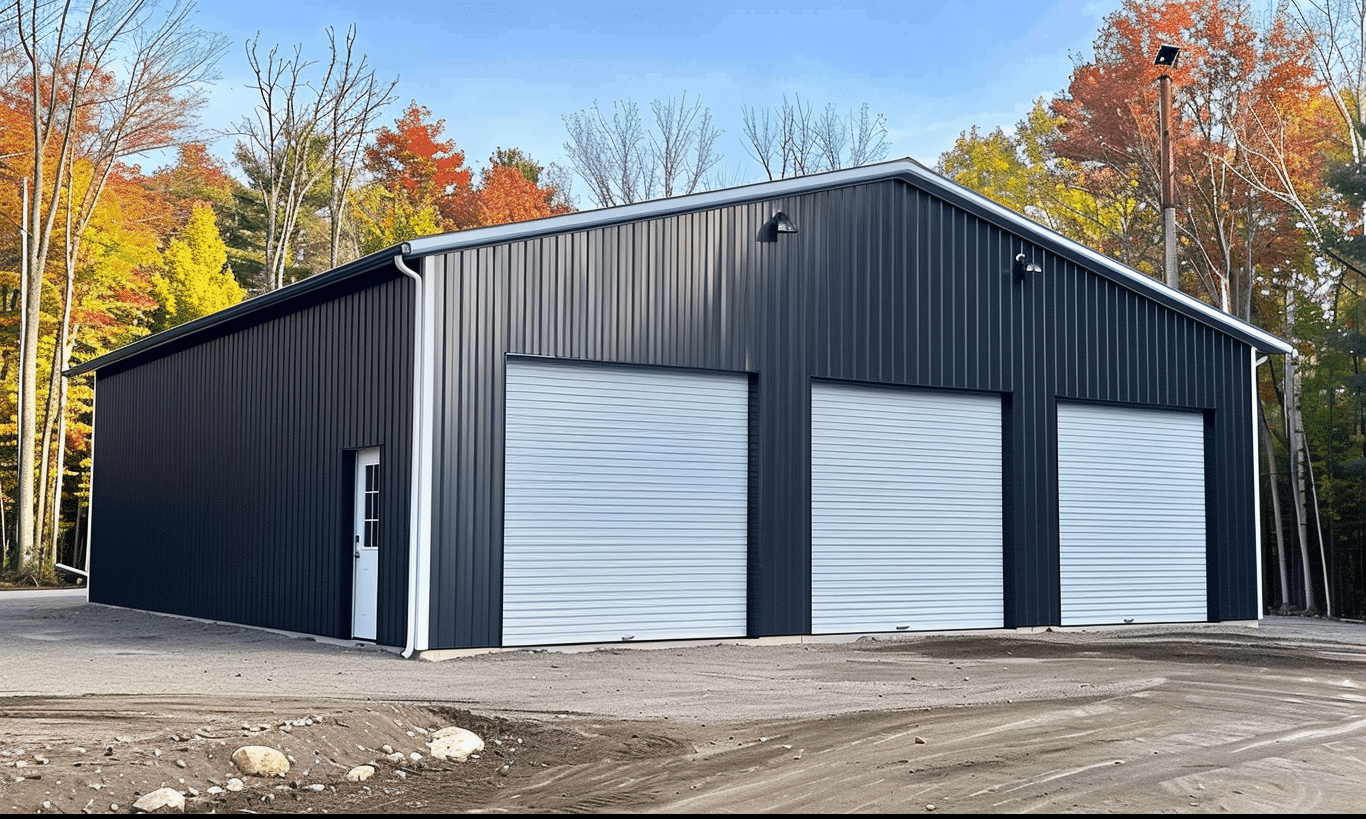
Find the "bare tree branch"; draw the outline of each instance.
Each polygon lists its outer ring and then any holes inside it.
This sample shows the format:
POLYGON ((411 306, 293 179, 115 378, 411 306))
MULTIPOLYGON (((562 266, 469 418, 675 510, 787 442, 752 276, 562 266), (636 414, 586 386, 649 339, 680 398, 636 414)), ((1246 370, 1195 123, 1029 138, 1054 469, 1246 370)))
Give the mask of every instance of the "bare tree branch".
POLYGON ((306 201, 319 185, 327 182, 326 205, 333 219, 329 255, 335 261, 339 256, 341 213, 359 162, 361 146, 380 110, 392 100, 396 80, 386 84, 378 81, 365 56, 354 58, 355 30, 353 25, 340 45, 333 30, 328 28, 329 58, 316 82, 311 79, 313 66, 323 64, 304 59, 301 44, 284 56, 276 45, 262 58, 259 52, 259 35, 246 44, 246 55, 260 100, 254 111, 239 123, 236 159, 256 188, 266 217, 264 288, 273 290, 286 284, 292 245, 306 201))
POLYGON ((856 112, 851 110, 842 116, 834 103, 827 104, 817 115, 812 104, 795 95, 790 101, 785 95, 781 105, 773 109, 758 110, 745 106, 742 110, 742 136, 747 153, 758 162, 770 180, 857 166, 884 159, 889 149, 885 116, 871 115, 866 103, 856 112))
POLYGON ((564 145, 571 167, 589 186, 590 195, 599 206, 604 207, 641 201, 655 197, 660 192, 665 196, 693 193, 703 185, 707 174, 721 159, 714 146, 719 133, 712 124, 709 111, 696 99, 690 105, 685 93, 681 99, 655 100, 651 103, 655 130, 647 130, 641 119, 637 104, 629 100, 614 102, 610 120, 596 103, 593 108, 565 116, 564 121, 569 139, 564 145))

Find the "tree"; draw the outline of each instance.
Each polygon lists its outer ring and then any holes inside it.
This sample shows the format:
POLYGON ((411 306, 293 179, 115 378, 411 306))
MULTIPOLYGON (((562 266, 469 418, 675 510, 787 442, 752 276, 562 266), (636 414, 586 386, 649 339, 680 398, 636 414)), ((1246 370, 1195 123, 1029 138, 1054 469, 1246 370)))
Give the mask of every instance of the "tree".
MULTIPOLYGON (((1251 318, 1256 270, 1305 252, 1295 212, 1248 178, 1256 156, 1245 148, 1257 137, 1256 121, 1269 122, 1272 110, 1289 111, 1309 104, 1320 92, 1306 62, 1304 37, 1291 31, 1283 14, 1259 26, 1246 2, 1230 0, 1210 4, 1186 0, 1127 0, 1107 21, 1094 45, 1094 57, 1075 66, 1067 93, 1053 100, 1052 111, 1063 119, 1052 145, 1054 152, 1086 169, 1103 168, 1134 184, 1136 196, 1154 221, 1160 204, 1156 77, 1166 69, 1151 65, 1157 46, 1165 41, 1182 45, 1180 66, 1171 71, 1177 115, 1173 127, 1184 265, 1207 299, 1244 318, 1251 318)), ((1315 155, 1313 143, 1296 147, 1304 155, 1315 155)), ((1156 241, 1161 231, 1144 231, 1156 241)))
POLYGON ((1359 162, 1366 158, 1366 138, 1360 127, 1366 120, 1366 100, 1361 93, 1366 87, 1366 3, 1362 0, 1290 0, 1287 11, 1291 19, 1305 37, 1313 67, 1337 116, 1336 138, 1351 161, 1359 162))
POLYGON ((379 82, 364 56, 354 58, 356 30, 353 24, 340 44, 333 29, 328 28, 329 58, 318 79, 310 77, 315 63, 304 58, 301 44, 289 55, 281 54, 277 45, 262 58, 259 52, 259 36, 246 44, 246 54, 260 102, 239 124, 235 158, 254 185, 265 219, 263 243, 266 290, 286 284, 292 249, 309 196, 316 197, 331 215, 328 257, 335 262, 339 258, 341 235, 339 225, 364 139, 379 110, 390 101, 395 82, 379 82))
MULTIPOLYGON (((555 162, 545 167, 518 148, 503 149, 499 146, 489 158, 490 168, 501 166, 513 168, 532 184, 533 188, 523 188, 524 193, 543 199, 548 207, 547 215, 559 215, 576 211, 571 194, 571 173, 555 162)), ((488 187, 487 182, 481 181, 481 189, 488 187)))
POLYGON ((362 254, 369 254, 417 237, 444 232, 441 216, 435 205, 417 203, 377 183, 362 187, 352 198, 351 205, 353 211, 352 220, 356 229, 359 249, 362 254))
POLYGON ((200 203, 195 205, 181 236, 171 241, 164 254, 164 268, 154 279, 154 292, 159 303, 151 329, 157 331, 178 325, 227 307, 242 300, 244 292, 235 279, 227 262, 227 249, 217 228, 214 212, 208 204, 200 203))
POLYGON ((172 210, 176 226, 182 227, 188 223, 198 204, 209 204, 219 215, 231 211, 234 193, 242 187, 230 174, 225 164, 209 153, 204 143, 190 143, 179 146, 176 163, 159 169, 145 180, 146 186, 168 202, 172 210))
POLYGON ((1136 195, 1134 183, 1114 170, 1097 164, 1087 166, 1056 155, 1052 147, 1062 120, 1049 112, 1042 98, 1010 134, 999 128, 984 136, 976 127, 960 135, 953 148, 941 155, 937 169, 948 177, 999 202, 1060 233, 1150 274, 1157 263, 1151 243, 1137 238, 1156 228, 1136 195))
POLYGON ((555 214, 551 204, 555 194, 554 190, 539 187, 517 167, 493 163, 482 171, 479 187, 475 194, 474 226, 483 226, 503 224, 547 217, 555 214))
POLYGON ((884 115, 871 115, 867 103, 856 112, 851 109, 842 115, 834 103, 828 103, 818 114, 812 104, 796 95, 790 101, 785 94, 782 103, 773 109, 743 108, 743 135, 747 151, 762 166, 769 180, 858 166, 885 159, 888 150, 886 120, 884 115))
POLYGON ((644 125, 637 104, 630 100, 614 102, 610 120, 598 106, 563 117, 569 138, 564 146, 571 168, 589 185, 590 195, 600 208, 695 192, 700 188, 708 172, 723 159, 714 145, 721 132, 712 125, 710 113, 697 98, 690 103, 685 93, 679 100, 652 100, 653 130, 644 125))
POLYGON ((31 180, 32 193, 21 221, 29 242, 24 259, 19 366, 18 547, 15 559, 20 566, 37 556, 43 512, 34 499, 34 447, 37 430, 37 384, 44 286, 51 257, 59 253, 64 275, 61 317, 51 354, 52 370, 59 371, 69 350, 72 300, 86 230, 121 159, 133 154, 174 144, 193 123, 193 114, 203 102, 198 83, 209 78, 223 45, 218 37, 201 32, 190 24, 193 4, 160 5, 153 0, 88 0, 78 3, 59 3, 48 0, 10 0, 5 6, 0 84, 6 104, 24 112, 29 139, 22 161, 27 165, 22 175, 31 180))
POLYGON ((377 131, 373 144, 366 148, 364 164, 373 184, 385 191, 385 197, 369 197, 370 206, 387 202, 396 224, 408 221, 430 208, 434 210, 441 226, 446 230, 462 229, 472 224, 470 192, 471 171, 465 167, 464 153, 456 149, 455 140, 442 140, 445 120, 430 121, 431 111, 413 101, 395 123, 395 128, 382 127, 377 131))

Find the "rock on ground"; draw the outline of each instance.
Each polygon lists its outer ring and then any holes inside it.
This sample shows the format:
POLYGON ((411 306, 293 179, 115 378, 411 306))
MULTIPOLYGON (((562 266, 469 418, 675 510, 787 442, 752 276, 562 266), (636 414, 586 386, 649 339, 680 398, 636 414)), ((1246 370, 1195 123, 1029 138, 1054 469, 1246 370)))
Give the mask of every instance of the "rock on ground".
POLYGON ((138 799, 133 806, 135 810, 149 813, 164 809, 183 812, 185 805, 185 798, 179 791, 168 787, 163 787, 147 794, 138 799))
POLYGON ((279 775, 289 772, 290 764, 286 756, 278 750, 265 746, 242 746, 232 753, 232 761, 243 774, 266 777, 279 775))
POLYGON ((431 748, 431 754, 438 759, 462 761, 484 749, 484 742, 479 736, 465 729, 457 727, 449 727, 438 730, 432 734, 432 740, 427 743, 431 748))

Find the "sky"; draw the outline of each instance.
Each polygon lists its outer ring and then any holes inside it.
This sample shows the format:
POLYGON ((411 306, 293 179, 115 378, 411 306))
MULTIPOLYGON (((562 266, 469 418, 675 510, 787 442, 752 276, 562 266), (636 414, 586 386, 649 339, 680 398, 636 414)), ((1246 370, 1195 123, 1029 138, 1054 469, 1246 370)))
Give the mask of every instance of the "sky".
MULTIPOLYGON (((737 183, 756 180, 759 169, 740 142, 742 106, 775 107, 789 94, 821 107, 834 102, 842 111, 863 105, 886 116, 891 158, 909 156, 931 165, 970 126, 1010 128, 1037 100, 1065 89, 1075 56, 1086 57, 1105 16, 1119 6, 1119 0, 1049 0, 1027 3, 998 0, 903 0, 899 2, 828 3, 691 0, 675 3, 418 2, 414 0, 303 2, 251 0, 200 0, 197 25, 229 40, 202 121, 209 130, 227 133, 255 103, 243 45, 259 33, 261 47, 302 45, 306 56, 326 58, 326 27, 358 26, 358 44, 381 79, 397 79, 397 99, 381 120, 390 126, 411 99, 429 108, 474 167, 484 166, 495 147, 518 147, 543 163, 565 162, 563 116, 598 105, 609 112, 615 100, 634 100, 645 114, 654 98, 699 98, 723 133, 718 142, 729 178, 737 183)), ((234 137, 222 136, 212 145, 216 155, 230 157, 234 137)), ((575 182, 583 206, 587 187, 575 182)))

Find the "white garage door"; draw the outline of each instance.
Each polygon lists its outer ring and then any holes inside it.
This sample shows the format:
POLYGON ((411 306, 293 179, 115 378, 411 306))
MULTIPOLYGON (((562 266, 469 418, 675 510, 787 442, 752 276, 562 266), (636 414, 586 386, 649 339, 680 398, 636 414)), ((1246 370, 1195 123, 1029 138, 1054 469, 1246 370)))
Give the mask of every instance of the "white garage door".
POLYGON ((819 383, 812 390, 812 627, 814 633, 1002 627, 1003 623, 1001 402, 998 397, 819 383))
POLYGON ((1204 423, 1201 413, 1076 404, 1058 404, 1058 420, 1061 616, 1062 625, 1203 621, 1207 619, 1205 485, 1204 478, 1204 423))
POLYGON ((507 362, 505 481, 503 645, 739 636, 746 634, 748 419, 748 379, 742 375, 513 359, 507 362))

